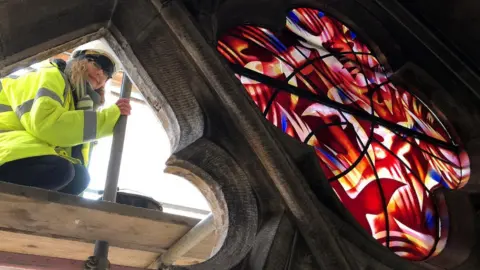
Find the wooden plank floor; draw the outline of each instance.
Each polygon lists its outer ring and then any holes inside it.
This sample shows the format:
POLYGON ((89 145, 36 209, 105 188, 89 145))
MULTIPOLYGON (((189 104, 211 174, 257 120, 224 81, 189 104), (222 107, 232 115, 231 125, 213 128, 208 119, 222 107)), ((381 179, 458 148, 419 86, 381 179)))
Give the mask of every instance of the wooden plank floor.
MULTIPOLYGON (((100 201, 93 201, 74 196, 38 189, 26 187, 0 182, 0 251, 44 256, 77 260, 86 260, 93 252, 94 240, 104 240, 109 242, 111 246, 109 258, 112 264, 136 267, 144 267, 150 264, 156 257, 167 249, 200 220, 168 214, 156 211, 100 201)), ((189 264, 203 261, 208 258, 216 242, 216 236, 212 234, 189 252, 177 263, 182 264, 189 264)))
MULTIPOLYGON (((65 259, 58 258, 46 257, 34 255, 29 255, 1 252, 0 250, 0 270, 79 270, 84 269, 85 261, 65 259)), ((127 266, 122 266, 111 264, 110 270, 141 270, 146 268, 131 267, 127 266)))

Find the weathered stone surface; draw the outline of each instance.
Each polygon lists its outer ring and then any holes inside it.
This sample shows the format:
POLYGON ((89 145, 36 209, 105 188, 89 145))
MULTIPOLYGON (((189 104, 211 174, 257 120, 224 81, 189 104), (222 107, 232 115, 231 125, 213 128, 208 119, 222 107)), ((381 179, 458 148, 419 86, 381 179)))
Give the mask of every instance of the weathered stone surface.
POLYGON ((114 0, 89 1, 79 0, 66 1, 54 0, 39 1, 31 0, 23 1, 0 1, 0 70, 4 66, 10 65, 23 59, 64 43, 95 31, 102 27, 106 27, 113 11, 114 4, 114 0), (47 43, 43 47, 36 49, 40 44, 47 43), (78 31, 89 27, 89 31, 78 31), (73 32, 77 32, 75 36, 68 35, 73 32), (66 38, 58 38, 66 35, 66 38))
POLYGON ((158 13, 152 13, 154 8, 150 1, 137 1, 135 6, 130 7, 130 1, 123 1, 118 2, 118 8, 113 17, 112 21, 119 33, 129 45, 131 54, 139 61, 135 64, 140 64, 160 92, 155 92, 151 89, 143 90, 147 100, 157 112, 164 110, 164 114, 158 113, 169 136, 173 153, 179 151, 202 136, 204 131, 204 120, 202 111, 194 95, 196 89, 203 89, 207 87, 195 72, 195 68, 191 65, 172 34, 168 30, 164 22, 158 18, 158 13), (139 22, 138 24, 127 22, 139 22))
POLYGON ((479 4, 462 0, 457 2, 360 0, 264 0, 260 1, 218 0, 204 1, 184 0, 189 12, 178 1, 138 0, 66 1, 52 0, 40 1, 27 0, 23 1, 0 1, 0 75, 42 57, 46 57, 68 46, 104 36, 123 62, 126 70, 156 112, 168 133, 174 154, 168 163, 168 172, 182 175, 198 186, 213 206, 217 225, 223 233, 215 255, 205 263, 189 267, 193 269, 317 269, 480 269, 479 246, 478 195, 480 191, 480 77, 478 70, 480 55, 476 50, 478 35, 477 19, 479 4), (300 6, 319 8, 341 20, 367 41, 394 79, 415 91, 425 101, 449 120, 468 151, 472 165, 472 177, 465 189, 473 200, 469 204, 464 193, 445 194, 451 219, 451 237, 444 252, 434 259, 420 263, 406 262, 377 243, 360 227, 331 190, 317 163, 312 149, 293 140, 268 124, 215 50, 216 39, 224 31, 238 24, 249 23, 281 31, 287 9, 300 6))
POLYGON ((242 260, 251 249, 254 243, 258 224, 258 215, 257 204, 254 197, 253 192, 243 171, 229 154, 213 143, 206 139, 202 138, 171 157, 167 163, 167 172, 181 176, 195 184, 205 196, 210 203, 218 231, 223 234, 219 237, 221 245, 216 253, 210 259, 203 263, 190 266, 190 269, 229 269, 242 260))
POLYGON ((451 1, 445 0, 438 1, 430 0, 413 1, 411 0, 400 0, 399 2, 407 9, 411 12, 430 29, 437 34, 440 39, 453 47, 458 55, 467 61, 471 65, 477 67, 477 73, 480 66, 480 53, 477 46, 480 42, 480 30, 477 25, 480 25, 480 18, 478 14, 480 10, 480 2, 476 1, 462 0, 451 1))

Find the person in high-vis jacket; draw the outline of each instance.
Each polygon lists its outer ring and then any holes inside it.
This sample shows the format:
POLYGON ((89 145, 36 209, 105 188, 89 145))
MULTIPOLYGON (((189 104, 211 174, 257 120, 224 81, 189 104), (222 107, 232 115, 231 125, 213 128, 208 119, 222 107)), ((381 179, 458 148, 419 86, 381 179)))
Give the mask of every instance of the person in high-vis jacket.
POLYGON ((21 76, 11 76, 0 79, 0 181, 42 188, 77 195, 82 193, 91 181, 87 170, 92 142, 100 138, 111 135, 120 115, 129 115, 131 110, 129 99, 120 99, 113 105, 100 111, 95 111, 103 103, 103 89, 107 81, 115 71, 115 62, 109 54, 97 49, 76 51, 68 62, 52 61, 46 66, 21 76))

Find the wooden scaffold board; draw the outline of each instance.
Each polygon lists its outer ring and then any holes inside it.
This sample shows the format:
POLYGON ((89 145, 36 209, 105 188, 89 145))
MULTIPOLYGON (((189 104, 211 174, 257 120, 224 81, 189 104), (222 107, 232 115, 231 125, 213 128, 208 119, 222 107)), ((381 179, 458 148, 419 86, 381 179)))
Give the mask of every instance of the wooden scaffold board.
MULTIPOLYGON (((68 263, 84 262, 93 252, 95 240, 104 240, 109 242, 111 247, 109 257, 110 262, 115 265, 141 268, 145 268, 200 221, 197 219, 164 213, 158 211, 134 207, 102 201, 94 201, 75 196, 39 189, 21 186, 0 182, 0 265, 5 264, 6 257, 10 256, 10 262, 14 259, 19 260, 21 254, 36 255, 37 260, 68 263)), ((178 260, 176 264, 190 264, 203 261, 209 257, 216 243, 216 238, 214 232, 178 260)))

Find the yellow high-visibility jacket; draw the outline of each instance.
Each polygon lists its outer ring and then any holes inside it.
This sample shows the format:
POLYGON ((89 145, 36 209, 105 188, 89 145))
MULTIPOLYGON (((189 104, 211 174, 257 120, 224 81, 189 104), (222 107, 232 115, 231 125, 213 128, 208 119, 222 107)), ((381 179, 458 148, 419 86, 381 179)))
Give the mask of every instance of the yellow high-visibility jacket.
POLYGON ((113 134, 113 129, 120 115, 119 107, 114 105, 99 112, 76 110, 70 84, 63 73, 52 63, 46 67, 41 68, 37 71, 28 73, 19 77, 12 76, 0 79, 0 166, 7 162, 29 157, 49 155, 58 155, 66 158, 75 163, 81 163, 78 159, 71 157, 71 147, 84 144, 82 151, 85 166, 88 165, 88 153, 91 141, 113 134))

